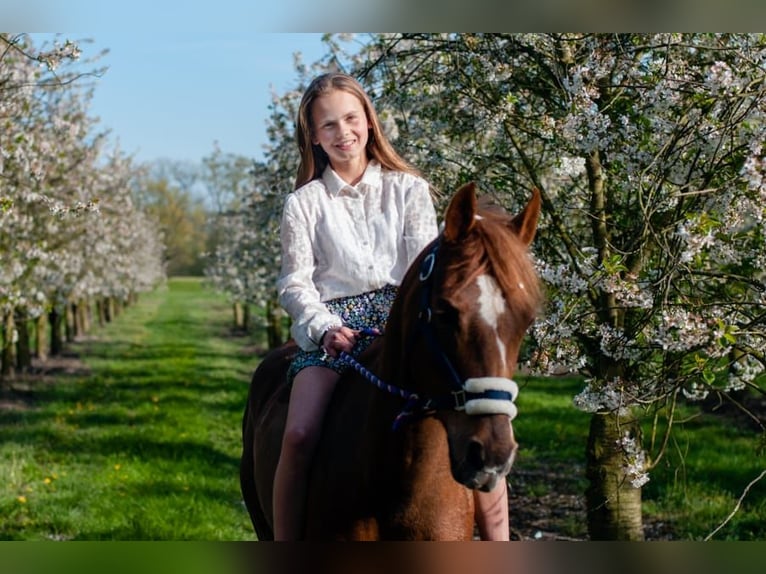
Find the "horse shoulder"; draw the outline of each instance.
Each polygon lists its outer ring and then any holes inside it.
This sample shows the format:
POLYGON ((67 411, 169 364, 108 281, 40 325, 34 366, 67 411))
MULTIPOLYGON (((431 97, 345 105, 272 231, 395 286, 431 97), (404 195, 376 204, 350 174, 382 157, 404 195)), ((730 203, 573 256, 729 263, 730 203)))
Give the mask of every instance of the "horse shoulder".
MULTIPOLYGON (((342 376, 337 385, 323 424, 322 434, 314 456, 307 503, 307 537, 338 539, 366 540, 379 538, 379 517, 385 496, 386 483, 390 482, 388 477, 387 446, 394 416, 389 413, 398 405, 396 400, 374 386, 353 370, 348 370, 342 376)), ((378 350, 376 344, 360 359, 373 370, 378 350)))

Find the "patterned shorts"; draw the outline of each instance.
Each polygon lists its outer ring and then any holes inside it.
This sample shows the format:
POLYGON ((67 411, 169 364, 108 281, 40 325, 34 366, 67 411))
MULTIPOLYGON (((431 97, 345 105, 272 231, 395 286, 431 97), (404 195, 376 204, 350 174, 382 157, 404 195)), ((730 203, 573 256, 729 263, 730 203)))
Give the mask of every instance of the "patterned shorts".
MULTIPOLYGON (((344 325, 352 329, 375 328, 383 331, 392 305, 398 290, 395 286, 388 285, 383 288, 358 295, 328 300, 325 304, 332 313, 339 316, 342 320, 344 325)), ((341 361, 328 356, 321 348, 315 351, 306 351, 299 349, 290 366, 287 377, 290 384, 299 371, 310 366, 321 366, 329 368, 340 374, 350 367, 341 361)), ((350 355, 357 357, 371 344, 373 337, 360 337, 350 355)))

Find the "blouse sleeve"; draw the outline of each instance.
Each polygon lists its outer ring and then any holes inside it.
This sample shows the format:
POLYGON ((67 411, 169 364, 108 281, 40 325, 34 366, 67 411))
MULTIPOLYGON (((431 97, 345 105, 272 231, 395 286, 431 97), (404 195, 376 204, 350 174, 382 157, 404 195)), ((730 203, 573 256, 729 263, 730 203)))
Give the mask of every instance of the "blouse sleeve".
POLYGON ((277 285, 279 302, 292 319, 291 334, 301 349, 311 351, 318 349, 321 336, 328 328, 342 325, 342 319, 330 312, 320 299, 320 294, 313 280, 315 264, 310 234, 311 223, 301 210, 292 193, 286 198, 280 229, 282 266, 277 285))
POLYGON ((407 253, 408 267, 420 253, 438 234, 436 215, 428 184, 423 178, 416 178, 408 191, 404 225, 404 237, 407 253))

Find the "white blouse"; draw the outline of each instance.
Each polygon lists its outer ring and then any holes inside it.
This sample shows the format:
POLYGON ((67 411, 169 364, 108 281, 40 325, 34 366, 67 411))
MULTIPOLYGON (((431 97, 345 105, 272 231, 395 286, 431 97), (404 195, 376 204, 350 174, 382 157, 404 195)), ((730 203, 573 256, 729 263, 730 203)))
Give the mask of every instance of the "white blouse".
POLYGON ((438 234, 436 216, 427 181, 410 174, 382 169, 378 162, 371 161, 357 186, 346 184, 328 165, 321 178, 310 181, 286 197, 281 225, 281 272, 277 284, 279 302, 292 318, 291 334, 301 348, 308 351, 317 349, 322 335, 328 328, 343 325, 340 317, 333 315, 323 303, 334 298, 356 295, 389 285, 399 285, 411 262, 438 234))

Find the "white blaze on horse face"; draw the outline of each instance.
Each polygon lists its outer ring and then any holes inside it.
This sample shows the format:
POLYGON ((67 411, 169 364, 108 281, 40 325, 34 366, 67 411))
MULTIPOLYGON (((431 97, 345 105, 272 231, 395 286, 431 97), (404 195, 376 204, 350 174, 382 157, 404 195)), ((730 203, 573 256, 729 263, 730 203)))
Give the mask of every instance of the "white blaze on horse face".
POLYGON ((499 318, 506 312, 506 303, 502 293, 495 279, 488 275, 480 275, 476 280, 479 291, 479 295, 478 300, 480 317, 494 330, 503 368, 505 368, 507 363, 505 346, 498 333, 499 318))

